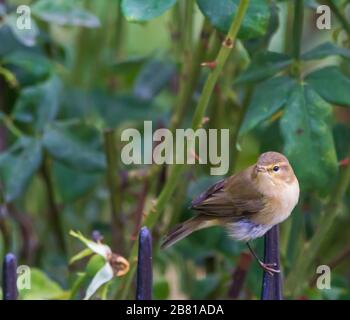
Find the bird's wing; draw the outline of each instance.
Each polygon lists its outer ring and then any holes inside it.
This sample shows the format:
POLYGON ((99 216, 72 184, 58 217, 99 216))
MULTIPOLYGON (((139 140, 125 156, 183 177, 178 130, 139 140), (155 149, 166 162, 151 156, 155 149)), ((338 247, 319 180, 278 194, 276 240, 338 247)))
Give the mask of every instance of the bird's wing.
POLYGON ((215 184, 193 201, 191 208, 192 209, 206 215, 221 217, 241 217, 254 214, 260 211, 265 207, 262 194, 256 189, 250 177, 252 168, 251 166, 245 170, 237 174, 226 179, 222 180, 215 184))

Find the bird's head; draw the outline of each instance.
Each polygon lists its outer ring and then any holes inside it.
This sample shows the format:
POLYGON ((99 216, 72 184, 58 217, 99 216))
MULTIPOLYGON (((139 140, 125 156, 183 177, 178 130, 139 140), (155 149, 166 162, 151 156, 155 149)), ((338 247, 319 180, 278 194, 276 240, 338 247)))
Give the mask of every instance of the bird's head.
POLYGON ((275 186, 282 186, 286 184, 290 184, 294 182, 296 178, 293 170, 287 158, 283 154, 276 152, 267 152, 262 154, 261 154, 254 168, 254 173, 255 178, 262 188, 265 184, 267 188, 271 184, 275 186))

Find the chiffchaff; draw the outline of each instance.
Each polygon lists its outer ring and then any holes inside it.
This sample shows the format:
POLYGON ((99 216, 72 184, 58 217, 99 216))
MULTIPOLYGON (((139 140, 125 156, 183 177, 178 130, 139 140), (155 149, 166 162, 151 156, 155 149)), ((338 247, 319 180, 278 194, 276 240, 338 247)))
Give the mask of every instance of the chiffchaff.
POLYGON ((216 183, 192 202, 191 208, 197 212, 196 216, 178 225, 165 237, 162 248, 168 247, 197 230, 211 226, 218 225, 225 226, 233 239, 247 242, 248 247, 263 268, 269 272, 280 272, 268 264, 264 264, 256 255, 249 245, 249 241, 262 236, 275 225, 285 220, 291 213, 299 200, 299 183, 287 158, 282 154, 275 152, 267 152, 260 155, 257 163, 234 175, 216 183))

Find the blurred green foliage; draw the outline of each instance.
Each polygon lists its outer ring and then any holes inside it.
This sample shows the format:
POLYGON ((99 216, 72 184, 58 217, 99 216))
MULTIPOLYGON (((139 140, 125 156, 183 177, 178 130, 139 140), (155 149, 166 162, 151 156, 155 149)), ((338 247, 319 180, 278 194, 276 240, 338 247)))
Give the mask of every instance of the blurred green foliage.
MULTIPOLYGON (((179 127, 188 127, 210 69, 200 68, 202 62, 213 61, 237 11, 239 0, 104 0, 98 1, 76 0, 0 1, 0 174, 2 195, 0 223, 2 256, 9 251, 16 252, 20 263, 32 266, 32 290, 20 292, 20 299, 78 299, 84 297, 86 288, 97 271, 94 257, 69 265, 69 259, 83 248, 69 236, 69 229, 79 230, 87 235, 98 229, 114 252, 128 258, 145 213, 165 186, 170 168, 163 169, 152 166, 127 166, 117 161, 109 165, 106 158, 108 151, 118 157, 122 146, 119 138, 122 129, 133 127, 142 130, 144 120, 153 120, 153 128, 171 127, 174 115, 178 115, 179 127), (22 4, 30 5, 31 28, 23 31, 17 27, 17 19, 23 17, 15 10, 22 4), (112 129, 116 143, 111 149, 106 145, 105 132, 112 129)), ((230 174, 253 163, 262 151, 274 150, 286 153, 301 183, 301 199, 291 218, 281 225, 281 259, 286 281, 285 296, 291 299, 350 299, 349 255, 350 251, 348 170, 350 151, 350 67, 350 24, 345 15, 347 0, 332 1, 332 30, 316 29, 316 1, 281 1, 251 0, 236 41, 210 100, 205 128, 230 128, 230 174), (332 265, 332 290, 319 290, 315 287, 316 267, 323 264, 332 265), (303 4, 303 15, 297 15, 296 3, 303 4)), ((207 299, 232 298, 256 299, 260 296, 262 273, 255 261, 245 265, 246 278, 236 297, 229 294, 236 283, 231 280, 246 249, 244 245, 230 240, 223 229, 213 228, 195 233, 167 251, 159 251, 159 239, 174 224, 191 216, 188 205, 193 198, 220 178, 209 176, 208 165, 187 166, 176 188, 152 231, 154 240, 154 299, 179 298, 207 299)), ((126 279, 120 277, 112 280, 97 293, 96 297, 107 299, 119 298, 126 279)), ((127 295, 134 299, 135 283, 133 277, 127 295)), ((262 255, 262 240, 256 240, 257 251, 262 255)))

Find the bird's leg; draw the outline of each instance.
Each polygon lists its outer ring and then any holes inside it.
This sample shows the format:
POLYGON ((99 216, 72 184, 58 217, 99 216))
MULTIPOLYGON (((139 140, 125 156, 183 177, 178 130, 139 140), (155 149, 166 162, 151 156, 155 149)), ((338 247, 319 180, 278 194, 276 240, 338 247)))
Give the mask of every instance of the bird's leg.
POLYGON ((255 258, 259 264, 262 269, 266 271, 271 275, 272 275, 275 273, 280 273, 280 271, 281 270, 277 269, 272 268, 277 266, 277 264, 275 263, 265 263, 259 259, 259 258, 255 252, 250 245, 248 241, 247 244, 246 242, 248 248, 251 253, 255 258))

